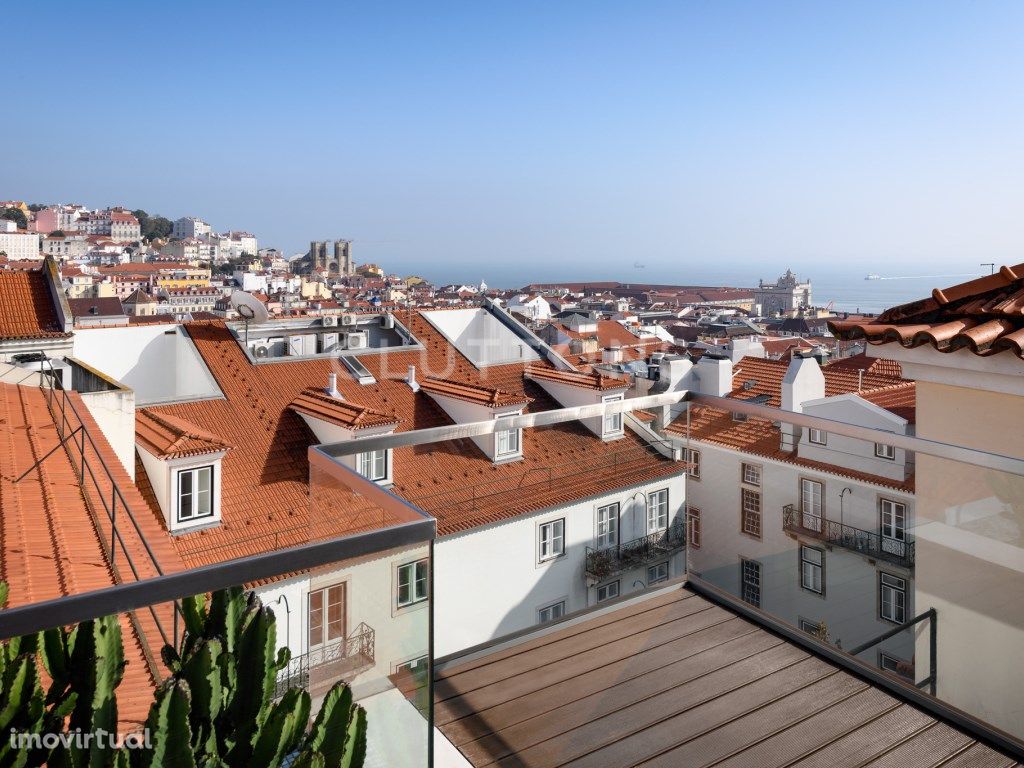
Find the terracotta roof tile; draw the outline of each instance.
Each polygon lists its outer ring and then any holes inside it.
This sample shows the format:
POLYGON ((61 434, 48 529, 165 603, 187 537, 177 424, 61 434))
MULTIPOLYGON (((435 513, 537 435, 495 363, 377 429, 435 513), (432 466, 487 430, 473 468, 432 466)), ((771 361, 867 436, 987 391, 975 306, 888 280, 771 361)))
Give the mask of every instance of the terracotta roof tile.
POLYGON ((526 366, 525 374, 528 378, 559 383, 582 388, 602 391, 606 390, 627 388, 630 384, 626 380, 602 374, 600 371, 595 370, 590 373, 575 371, 558 370, 550 367, 544 367, 534 364, 526 366))
POLYGON ((966 348, 979 355, 991 355, 1007 350, 1024 359, 1024 263, 1012 267, 1004 266, 996 273, 944 289, 934 289, 931 297, 887 309, 876 320, 834 321, 829 323, 831 331, 842 340, 864 338, 876 345, 896 342, 909 349, 927 345, 943 353, 966 348))
POLYGON ((179 458, 229 450, 232 446, 217 436, 183 419, 170 414, 157 413, 147 409, 139 409, 136 413, 136 441, 144 446, 150 453, 161 458, 179 458))
POLYGON ((330 395, 322 389, 307 386, 288 406, 294 411, 322 419, 329 422, 353 429, 398 425, 399 419, 386 414, 330 395))
POLYGON ((504 407, 518 405, 526 405, 532 399, 522 394, 517 394, 486 386, 437 378, 429 377, 420 382, 420 389, 430 394, 441 395, 494 407, 504 407))
POLYGON ((0 275, 0 340, 58 338, 69 337, 69 333, 64 332, 58 320, 56 308, 42 271, 1 270, 0 275))

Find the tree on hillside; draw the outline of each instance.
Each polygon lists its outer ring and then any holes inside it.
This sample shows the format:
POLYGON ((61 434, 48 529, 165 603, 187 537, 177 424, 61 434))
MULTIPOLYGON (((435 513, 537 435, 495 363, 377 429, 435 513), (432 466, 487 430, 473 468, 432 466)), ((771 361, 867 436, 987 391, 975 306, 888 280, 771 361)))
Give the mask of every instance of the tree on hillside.
POLYGON ((28 220, 24 212, 19 209, 9 207, 0 212, 0 219, 4 219, 14 221, 20 229, 27 229, 28 225, 28 220))
POLYGON ((143 233, 144 238, 150 240, 155 238, 166 239, 172 231, 172 222, 167 218, 160 216, 155 216, 148 219, 148 227, 143 233))
POLYGON ((28 205, 29 210, 35 213, 40 211, 45 208, 49 207, 48 204, 34 203, 28 205))

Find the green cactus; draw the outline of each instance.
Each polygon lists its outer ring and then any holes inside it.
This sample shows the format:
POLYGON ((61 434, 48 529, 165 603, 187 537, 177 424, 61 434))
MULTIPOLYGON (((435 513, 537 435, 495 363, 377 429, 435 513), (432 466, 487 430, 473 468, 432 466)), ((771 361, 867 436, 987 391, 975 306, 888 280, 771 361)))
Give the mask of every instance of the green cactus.
MULTIPOLYGON (((168 644, 160 653, 171 675, 157 689, 146 724, 151 739, 148 748, 130 750, 72 745, 34 751, 0 742, 0 768, 27 768, 44 765, 54 768, 156 768, 161 765, 188 768, 276 768, 288 757, 293 768, 360 768, 365 760, 367 725, 365 711, 354 703, 349 687, 339 682, 328 692, 313 725, 309 727, 311 700, 306 690, 293 689, 274 702, 276 674, 290 662, 287 648, 276 652, 276 615, 253 593, 234 588, 215 592, 208 603, 202 595, 182 601, 185 630, 179 650, 168 644)), ((113 616, 83 622, 69 631, 61 628, 0 643, 0 734, 11 728, 28 733, 65 733, 70 730, 117 732, 117 691, 126 664, 119 620, 113 616), (45 694, 40 683, 40 660, 52 682, 45 694)), ((0 581, 0 606, 6 598, 6 586, 0 581)))

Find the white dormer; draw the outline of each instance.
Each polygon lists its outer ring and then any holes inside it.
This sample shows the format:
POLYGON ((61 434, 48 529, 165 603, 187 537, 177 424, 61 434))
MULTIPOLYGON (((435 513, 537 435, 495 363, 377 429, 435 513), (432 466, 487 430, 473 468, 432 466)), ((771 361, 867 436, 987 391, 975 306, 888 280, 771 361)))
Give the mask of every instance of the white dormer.
POLYGON ((220 523, 221 514, 222 458, 232 447, 216 436, 183 419, 164 413, 144 409, 136 412, 136 448, 161 510, 168 530, 174 534, 220 523))
MULTIPOLYGON (((345 442, 379 436, 393 433, 398 424, 398 418, 344 400, 338 391, 332 374, 327 389, 307 388, 290 404, 290 408, 298 414, 312 430, 318 442, 322 444, 345 442)), ((390 485, 393 481, 393 453, 391 449, 380 449, 343 456, 339 460, 365 477, 381 485, 390 485)))
MULTIPOLYGON (((624 400, 626 391, 630 385, 627 380, 605 375, 598 371, 587 373, 574 370, 560 370, 535 365, 526 367, 525 376, 533 380, 564 407, 617 403, 624 400)), ((603 440, 608 441, 620 438, 624 435, 624 414, 620 412, 580 420, 588 429, 603 440)))
MULTIPOLYGON (((529 397, 478 385, 435 378, 428 378, 419 384, 419 389, 425 393, 457 424, 470 423, 519 416, 530 401, 529 397)), ((490 434, 470 437, 487 457, 498 464, 523 458, 523 437, 521 428, 494 431, 490 434)))

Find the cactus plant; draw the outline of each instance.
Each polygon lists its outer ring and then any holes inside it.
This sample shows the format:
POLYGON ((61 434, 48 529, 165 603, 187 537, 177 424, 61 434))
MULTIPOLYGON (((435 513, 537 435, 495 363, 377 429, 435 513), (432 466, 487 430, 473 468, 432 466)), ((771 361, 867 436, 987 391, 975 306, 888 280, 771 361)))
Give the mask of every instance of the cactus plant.
MULTIPOLYGON (((366 756, 366 712, 354 703, 349 687, 339 682, 328 692, 310 728, 311 698, 306 690, 291 689, 279 700, 273 701, 276 676, 291 658, 286 648, 276 653, 276 618, 255 594, 235 587, 213 593, 208 605, 203 595, 187 599, 182 604, 185 628, 179 649, 167 644, 160 654, 171 676, 158 687, 146 723, 150 738, 148 747, 133 750, 71 744, 50 749, 23 748, 0 741, 0 768, 27 768, 44 765, 56 768, 156 768, 161 765, 188 768, 273 768, 287 761, 294 768, 360 768, 366 756)), ((0 643, 0 732, 47 734, 72 730, 117 732, 117 691, 126 665, 119 622, 116 615, 83 622, 69 631, 62 627, 0 643), (38 665, 41 660, 52 683, 44 694, 38 665)), ((0 582, 0 606, 5 604, 7 586, 0 582)))

